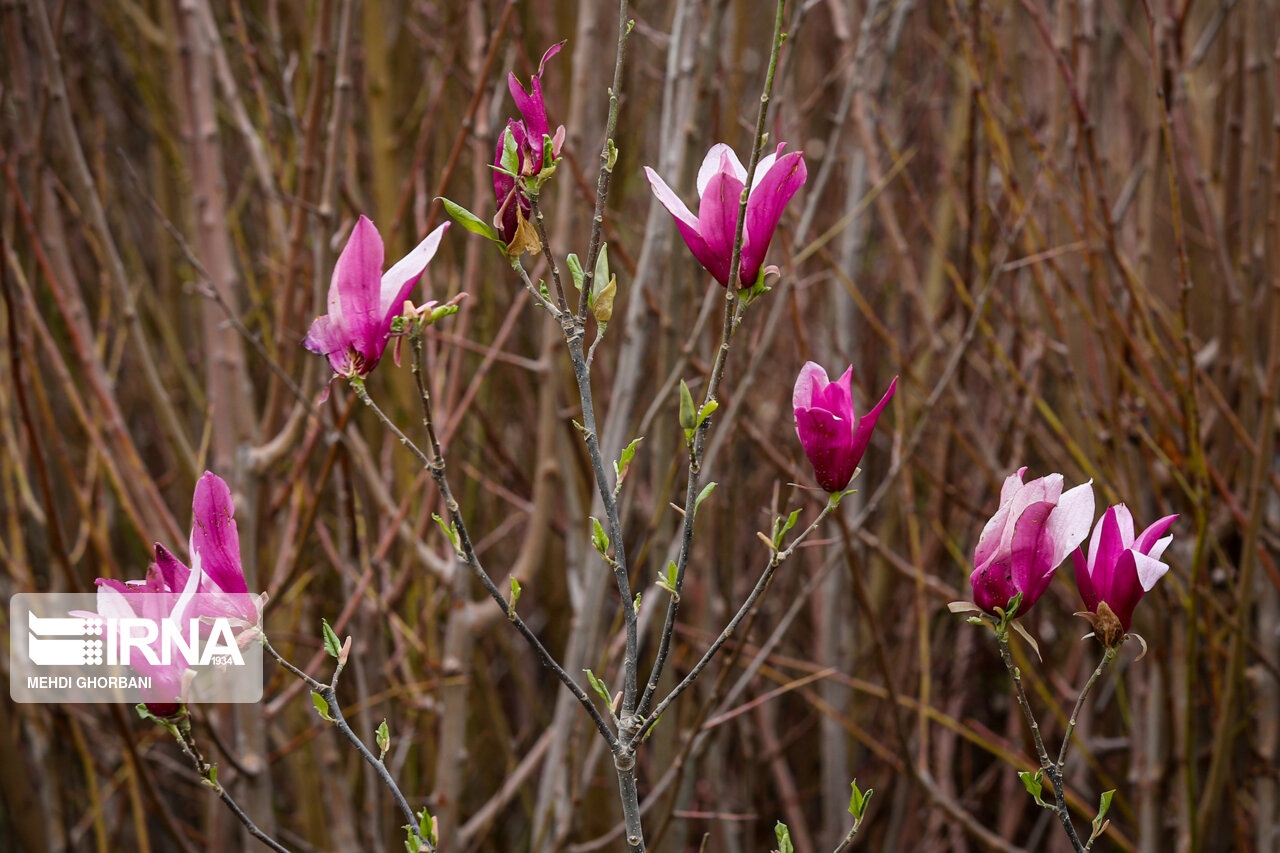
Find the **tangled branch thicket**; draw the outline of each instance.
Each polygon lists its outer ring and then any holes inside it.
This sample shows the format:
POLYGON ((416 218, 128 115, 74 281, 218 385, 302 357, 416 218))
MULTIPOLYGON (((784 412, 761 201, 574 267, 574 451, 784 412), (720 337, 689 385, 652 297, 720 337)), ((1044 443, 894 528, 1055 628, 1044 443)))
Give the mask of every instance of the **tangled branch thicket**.
MULTIPOLYGON (((699 513, 660 699, 688 673, 750 593, 771 553, 756 534, 798 507, 804 528, 821 510, 787 404, 801 364, 852 365, 858 412, 901 376, 850 495, 778 571, 756 611, 652 730, 636 771, 649 850, 768 850, 780 818, 800 851, 836 849, 849 831, 849 780, 877 793, 856 843, 874 850, 1070 849, 1013 771, 1040 766, 996 649, 944 606, 967 595, 974 546, 1007 474, 1021 466, 1094 482, 1100 506, 1124 501, 1143 520, 1179 513, 1169 572, 1134 618, 1151 651, 1137 666, 1127 644, 1080 714, 1063 776, 1065 804, 1085 827, 1102 789, 1118 789, 1098 851, 1274 851, 1280 848, 1280 459, 1280 5, 1273 0, 1134 4, 1068 0, 796 0, 789 5, 766 131, 804 153, 810 171, 769 250, 780 276, 738 329, 701 459, 702 482, 720 482, 699 513)), ((324 669, 320 618, 355 640, 338 689, 347 723, 366 745, 385 717, 392 735, 385 762, 407 800, 437 817, 443 850, 591 851, 625 847, 613 761, 583 711, 458 562, 431 514, 449 517, 431 478, 342 383, 318 402, 329 368, 300 347, 356 215, 369 215, 397 259, 444 219, 440 195, 492 217, 494 144, 511 109, 506 72, 527 80, 547 44, 570 39, 542 80, 553 125, 565 125, 564 160, 537 200, 553 247, 587 255, 615 56, 617 5, 586 0, 319 0, 305 4, 196 0, 0 2, 0 265, 0 592, 90 590, 95 577, 140 577, 154 541, 185 542, 192 485, 207 467, 231 483, 249 588, 267 590, 271 643, 308 674, 324 669)), ((655 0, 637 5, 618 104, 617 150, 602 229, 619 294, 592 378, 604 464, 644 435, 619 495, 644 678, 656 653, 668 594, 655 585, 681 543, 687 453, 677 418, 681 377, 700 401, 716 361, 722 291, 687 253, 641 171, 649 164, 686 198, 710 144, 750 145, 768 60, 773 5, 752 0, 655 0)), ((624 649, 618 588, 592 548, 588 516, 603 517, 581 433, 579 395, 562 337, 491 245, 453 229, 417 290, 442 303, 465 290, 458 314, 425 331, 423 360, 438 439, 477 554, 501 591, 520 581, 519 616, 571 676, 588 669, 614 684, 624 649)), ((0 769, 0 847, 24 851, 253 849, 164 732, 111 705, 20 705, 0 701, 8 748, 0 769)), ((256 824, 291 850, 399 850, 401 813, 373 770, 313 710, 302 683, 271 666, 261 705, 194 707, 204 757, 256 824)), ((1015 639, 1011 650, 1046 743, 1056 746, 1098 656, 1066 568, 1026 620, 1045 662, 1015 639)), ((414 374, 389 363, 367 380, 378 405, 411 434, 422 419, 414 374)), ((544 254, 523 259, 532 281, 551 280, 544 254)))

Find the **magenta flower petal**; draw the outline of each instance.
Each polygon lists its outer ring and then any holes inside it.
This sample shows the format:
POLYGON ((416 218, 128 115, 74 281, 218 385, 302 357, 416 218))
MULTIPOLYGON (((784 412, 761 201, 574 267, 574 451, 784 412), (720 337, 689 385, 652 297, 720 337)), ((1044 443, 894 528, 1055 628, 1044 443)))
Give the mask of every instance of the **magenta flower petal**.
POLYGON ((1016 588, 1024 593, 1020 613, 1029 610, 1044 592, 1056 569, 1057 564, 1051 563, 1053 552, 1053 543, 1047 535, 1046 523, 1056 504, 1047 500, 1028 505, 1015 521, 1010 558, 1012 577, 1016 588))
POLYGON ((156 543, 154 547, 156 569, 159 573, 164 588, 178 590, 183 589, 186 585, 191 570, 167 550, 163 545, 156 543))
POLYGON ((375 360, 380 354, 378 347, 380 318, 378 314, 379 293, 384 251, 382 239, 369 219, 361 215, 335 265, 329 292, 329 314, 342 328, 350 343, 365 359, 375 360))
POLYGON ((1013 497, 1022 486, 1022 479, 1026 469, 1025 465, 1015 473, 1008 476, 1002 485, 1000 506, 997 511, 989 520, 981 533, 975 550, 974 561, 975 566, 983 566, 997 550, 1004 538, 1004 533, 1012 503, 1013 497))
POLYGON ((700 166, 696 182, 699 199, 703 196, 712 177, 726 168, 743 183, 746 178, 746 171, 735 152, 725 143, 716 143, 708 152, 700 166))
POLYGON ((677 228, 686 244, 699 262, 709 271, 717 261, 699 230, 698 219, 652 168, 645 167, 644 171, 652 189, 659 202, 671 213, 676 222, 677 228))
POLYGON ((197 483, 193 499, 193 524, 190 543, 193 556, 199 554, 202 570, 222 593, 248 593, 241 563, 238 533, 234 517, 234 504, 229 487, 222 479, 207 470, 197 483))
POLYGON ((710 251, 714 265, 707 268, 718 281, 725 285, 729 279, 737 222, 737 216, 743 184, 729 169, 727 154, 722 159, 721 169, 712 176, 700 200, 698 216, 699 230, 710 251))
MULTIPOLYGON (((855 431, 852 440, 850 452, 853 458, 855 469, 864 454, 881 413, 896 392, 897 378, 895 375, 885 393, 875 407, 858 419, 855 431)), ((843 378, 849 377, 847 372, 843 378)))
POLYGON ((1097 592, 1094 588, 1087 560, 1081 548, 1077 548, 1072 553, 1073 566, 1078 589, 1087 610, 1091 612, 1096 610, 1099 599, 1097 592))
POLYGON ((814 362, 810 361, 804 364, 797 378, 793 391, 793 409, 809 408, 814 406, 821 399, 820 394, 830 383, 828 375, 823 367, 814 362))
MULTIPOLYGON (((807 180, 807 168, 800 151, 791 154, 777 157, 769 166, 768 170, 752 189, 747 208, 745 227, 746 236, 741 267, 741 279, 744 287, 754 283, 785 206, 807 180)), ((757 178, 760 174, 763 162, 757 166, 757 178)), ((778 148, 780 154, 785 143, 778 148)))
POLYGON ((1164 551, 1163 546, 1158 553, 1154 550, 1167 530, 1178 517, 1177 513, 1159 519, 1144 530, 1135 539, 1133 545, 1134 550, 1151 556, 1158 560, 1164 551))
POLYGON ((975 568, 970 578, 975 603, 985 611, 992 612, 998 607, 1003 609, 1019 590, 1013 582, 1011 568, 1008 559, 990 561, 987 565, 975 568))
MULTIPOLYGON (((1090 565, 1111 567, 1116 565, 1121 553, 1126 549, 1122 540, 1120 524, 1117 517, 1116 506, 1111 506, 1104 514, 1090 543, 1090 565)), ((1094 580, 1103 598, 1107 598, 1111 590, 1110 572, 1102 580, 1095 575, 1094 580)))
POLYGON ((850 425, 830 412, 820 409, 797 409, 794 414, 798 435, 813 468, 819 485, 827 492, 836 492, 842 490, 852 477, 853 469, 849 464, 850 425))
POLYGON ((1069 552, 1074 551, 1089 534, 1094 514, 1094 496, 1090 481, 1064 492, 1057 502, 1057 506, 1046 522, 1047 535, 1053 544, 1051 562, 1056 566, 1064 560, 1069 552))
POLYGON ((451 224, 446 222, 435 229, 414 249, 394 265, 381 278, 379 310, 382 316, 382 327, 389 330, 393 318, 401 314, 404 303, 416 285, 421 275, 438 250, 441 240, 451 224))

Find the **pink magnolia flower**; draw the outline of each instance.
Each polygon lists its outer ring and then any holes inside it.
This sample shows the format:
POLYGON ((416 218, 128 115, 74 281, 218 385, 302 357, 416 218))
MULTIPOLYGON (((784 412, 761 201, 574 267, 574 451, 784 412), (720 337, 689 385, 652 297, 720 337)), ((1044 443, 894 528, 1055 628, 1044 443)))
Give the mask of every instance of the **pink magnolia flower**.
MULTIPOLYGON (((1170 515, 1159 519, 1136 536, 1133 518, 1126 505, 1118 504, 1109 508, 1095 526, 1089 544, 1087 558, 1082 548, 1077 548, 1072 554, 1077 586, 1087 609, 1097 615, 1101 604, 1105 604, 1119 620, 1120 630, 1115 637, 1104 636, 1105 630, 1098 636, 1110 646, 1130 630, 1134 609, 1141 599, 1170 568, 1160 558, 1174 537, 1164 535, 1178 515, 1170 515)), ((1095 628, 1103 629, 1095 619, 1095 628)))
MULTIPOLYGON (((558 157, 565 137, 565 130, 562 125, 551 135, 541 82, 546 63, 560 51, 564 42, 550 46, 540 61, 538 71, 530 80, 530 91, 526 91, 514 73, 509 74, 509 89, 521 115, 521 120, 510 119, 503 134, 498 139, 494 165, 500 166, 503 158, 505 132, 509 131, 516 147, 519 174, 525 176, 535 175, 542 171, 544 164, 544 137, 550 137, 553 157, 558 157)), ((519 222, 517 212, 527 220, 531 210, 531 202, 517 188, 516 178, 495 169, 493 176, 494 190, 498 208, 495 224, 504 240, 509 244, 517 234, 519 222)))
MULTIPOLYGON (((155 563, 150 566, 145 579, 125 582, 106 578, 97 578, 97 615, 121 618, 145 618, 155 621, 226 617, 240 629, 236 640, 242 644, 257 636, 264 596, 249 594, 242 567, 232 497, 226 482, 207 470, 197 483, 193 498, 193 524, 189 543, 192 565, 190 569, 159 543, 155 543, 155 563)), ((131 656, 130 665, 140 675, 152 677, 152 689, 143 695, 148 709, 159 717, 175 715, 186 694, 187 664, 181 657, 171 656, 169 663, 153 664, 140 655, 131 656)))
MULTIPOLYGON (((721 285, 728 285, 741 196, 747 172, 728 145, 719 143, 711 148, 700 167, 697 179, 699 209, 696 217, 653 169, 645 166, 645 172, 654 194, 675 219, 678 230, 695 257, 721 285)), ((784 142, 775 153, 764 156, 757 165, 747 205, 739 275, 740 287, 747 288, 755 284, 766 253, 785 206, 808 177, 801 151, 783 155, 784 142)))
POLYGON ((854 413, 851 390, 851 365, 836 382, 830 382, 824 368, 813 362, 806 362, 798 375, 793 392, 793 406, 797 433, 806 454, 813 467, 818 484, 828 492, 838 492, 846 488, 852 478, 865 451, 880 414, 896 391, 896 376, 877 405, 860 418, 854 413))
POLYGON ((315 319, 303 343, 309 351, 326 356, 337 375, 349 378, 366 376, 377 365, 387 345, 393 319, 401 313, 406 300, 434 255, 449 224, 445 223, 433 231, 411 252, 383 273, 384 246, 377 229, 369 219, 361 215, 335 265, 328 293, 328 313, 315 319))
POLYGON ((1047 588, 1058 566, 1086 537, 1093 517, 1094 499, 1090 481, 1063 493, 1063 475, 1055 473, 1023 484, 1024 467, 1006 478, 1002 488, 1000 507, 984 528, 974 553, 975 568, 970 578, 976 605, 991 613, 996 607, 1005 608, 1016 593, 1023 593, 1019 614, 1027 613, 1047 588))

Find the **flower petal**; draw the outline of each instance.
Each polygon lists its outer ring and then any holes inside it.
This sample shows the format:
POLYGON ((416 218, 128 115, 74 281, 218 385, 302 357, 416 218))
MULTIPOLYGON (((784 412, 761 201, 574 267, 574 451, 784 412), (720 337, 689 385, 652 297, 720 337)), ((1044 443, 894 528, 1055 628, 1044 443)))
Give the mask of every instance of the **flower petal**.
POLYGON ((1116 506, 1112 506, 1105 512, 1096 529, 1090 544, 1090 553, 1089 564, 1092 569, 1094 583, 1101 598, 1114 606, 1111 600, 1116 586, 1117 563, 1125 549, 1122 543, 1120 525, 1116 511, 1116 506))
MULTIPOLYGON (((653 169, 645 166, 645 173, 656 198, 672 215, 679 231, 686 244, 697 260, 714 275, 714 271, 717 261, 699 230, 699 221, 683 202, 653 169)), ((726 266, 721 283, 727 282, 728 271, 726 266)))
MULTIPOLYGON (((852 456, 851 464, 853 468, 857 467, 869 443, 872 434, 882 412, 895 393, 898 377, 895 376, 885 393, 875 407, 858 419, 853 437, 850 451, 852 456)), ((846 372, 842 379, 848 378, 850 374, 846 372)))
POLYGON ((1087 611, 1095 612, 1099 601, 1098 595, 1092 581, 1087 560, 1081 548, 1077 548, 1071 552, 1077 588, 1087 611))
POLYGON ((190 546, 194 565, 198 555, 202 570, 219 590, 230 593, 244 593, 248 591, 242 568, 237 528, 234 518, 234 504, 229 487, 222 479, 207 470, 197 483, 193 499, 193 523, 190 546))
POLYGON ((746 171, 735 152, 726 143, 715 143, 708 152, 699 168, 696 185, 700 199, 705 193, 706 187, 713 175, 723 170, 727 171, 738 178, 739 182, 745 182, 746 171))
POLYGON ((394 265, 382 276, 379 308, 383 316, 382 325, 384 332, 389 330, 390 319, 401 312, 404 302, 412 291, 425 268, 435 255, 442 239, 451 224, 446 222, 435 229, 416 247, 394 265))
POLYGON ((1144 530, 1135 539, 1133 545, 1134 550, 1157 559, 1161 556, 1171 537, 1165 537, 1165 540, 1160 539, 1179 515, 1175 514, 1160 518, 1144 530), (1156 553, 1155 549, 1161 541, 1166 542, 1156 553))
POLYGON ((1088 535, 1093 522, 1094 504, 1094 496, 1090 481, 1064 492, 1057 501, 1057 505, 1046 523, 1046 532, 1053 544, 1052 561, 1055 567, 1066 558, 1067 554, 1077 548, 1088 535))
POLYGON ((816 481, 827 492, 835 492, 845 489, 852 477, 857 464, 851 464, 849 451, 852 439, 852 424, 822 409, 799 408, 794 411, 797 433, 803 448, 814 470, 816 481))
POLYGON ((802 367, 797 377, 793 391, 793 397, 792 401, 793 409, 810 408, 815 405, 815 397, 831 383, 825 370, 821 365, 808 360, 802 367))
POLYGON ((996 607, 1004 608, 1017 592, 1013 581, 1008 559, 992 561, 988 566, 976 568, 970 577, 975 603, 985 611, 993 612, 996 607))
POLYGON ((1116 614, 1126 633, 1131 625, 1133 612, 1145 591, 1138 577, 1134 551, 1126 550, 1119 555, 1110 578, 1110 590, 1100 595, 1116 614))
POLYGON ((758 181, 752 190, 747 208, 745 230, 746 235, 741 266, 741 279, 745 287, 754 283, 785 206, 807 179, 807 168, 799 151, 778 158, 770 164, 770 168, 763 178, 758 181))
POLYGON ((1055 506, 1053 502, 1046 500, 1028 505, 1014 520, 1010 558, 1013 583, 1024 595, 1021 612, 1025 613, 1038 599, 1047 587, 1057 567, 1052 561, 1053 544, 1046 532, 1046 522, 1055 506))
POLYGON ((1134 550, 1130 552, 1134 555, 1135 568, 1138 580, 1144 592, 1149 592, 1160 578, 1164 576, 1169 570, 1169 565, 1134 550))
POLYGON ((169 590, 180 590, 185 587, 191 570, 158 542, 154 545, 155 565, 161 577, 164 587, 169 590))
POLYGON ((728 152, 722 158, 722 169, 713 175, 700 199, 698 217, 699 231, 706 243, 714 264, 707 268, 722 285, 728 283, 737 223, 739 205, 744 183, 723 166, 732 152, 728 152))
POLYGON ((384 252, 382 238, 369 218, 361 215, 336 263, 331 281, 328 304, 330 320, 339 324, 352 346, 367 358, 374 355, 379 336, 379 299, 384 252))
POLYGON ((1023 466, 1014 473, 1009 475, 1002 484, 1001 495, 1001 504, 1005 504, 1011 501, 1015 493, 1023 484, 1023 477, 1028 467, 1023 466))

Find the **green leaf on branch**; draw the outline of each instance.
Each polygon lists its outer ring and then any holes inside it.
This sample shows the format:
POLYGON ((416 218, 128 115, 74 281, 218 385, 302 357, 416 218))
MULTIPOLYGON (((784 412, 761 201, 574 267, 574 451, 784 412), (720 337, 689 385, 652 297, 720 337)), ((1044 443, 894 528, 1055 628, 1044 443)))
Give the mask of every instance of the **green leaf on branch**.
POLYGON ((718 409, 718 403, 715 399, 707 402, 699 412, 696 422, 696 426, 700 427, 705 420, 715 411, 718 409))
POLYGON ((1018 775, 1027 791, 1032 795, 1038 805, 1045 808, 1053 808, 1042 800, 1043 786, 1043 770, 1037 770, 1034 774, 1028 771, 1019 771, 1018 775))
POLYGON ((875 789, 868 789, 864 792, 859 789, 855 780, 851 783, 852 793, 849 808, 849 812, 854 818, 856 822, 860 822, 863 818, 868 803, 875 789))
POLYGON ((575 288, 580 292, 582 291, 584 279, 584 271, 580 261, 576 253, 570 253, 566 259, 566 264, 570 271, 575 288))
POLYGON ((456 525, 451 523, 447 524, 443 518, 437 514, 433 513, 432 517, 444 533, 450 542, 455 552, 459 557, 463 556, 459 543, 459 538, 456 525))
POLYGON ((642 593, 638 591, 635 595, 634 604, 634 610, 637 614, 639 612, 641 605, 641 601, 642 593))
POLYGON ((599 678, 589 669, 584 670, 588 678, 589 683, 593 690, 602 698, 607 708, 612 705, 612 700, 607 687, 603 681, 599 678))
POLYGON ((593 314, 602 332, 611 319, 617 291, 617 285, 616 276, 610 276, 607 284, 597 293, 592 306, 593 314))
POLYGON ((801 509, 797 509, 789 514, 785 521, 781 517, 777 517, 774 522, 772 539, 774 550, 781 550, 782 542, 786 534, 790 530, 796 525, 801 509))
POLYGON ((418 814, 419 822, 419 834, 434 846, 437 842, 435 820, 429 813, 425 806, 418 814))
POLYGON ((680 426, 684 430, 687 442, 692 440, 696 428, 695 409, 694 404, 690 390, 686 382, 682 379, 680 383, 680 397, 679 420, 680 426))
POLYGON ((614 463, 617 485, 620 485, 625 477, 630 465, 634 458, 636 453, 636 445, 645 438, 641 436, 630 442, 622 452, 619 460, 614 463))
POLYGON ((695 516, 702 502, 708 497, 718 484, 715 482, 710 482, 703 488, 695 500, 693 512, 695 516))
POLYGON ((609 138, 606 143, 605 166, 607 172, 612 172, 616 163, 618 156, 618 150, 612 138, 609 138))
POLYGON ((502 139, 502 146, 503 152, 500 159, 501 168, 514 176, 519 176, 519 165, 518 146, 509 127, 503 130, 502 139))
POLYGON ((601 523, 595 516, 590 517, 592 525, 592 532, 591 536, 593 546, 602 557, 608 558, 608 550, 610 546, 610 540, 605 532, 601 523))
POLYGON ((390 738, 388 725, 385 719, 377 727, 375 734, 375 740, 380 752, 379 757, 380 761, 384 759, 389 747, 390 738))
POLYGON ((509 604, 513 610, 522 592, 522 587, 518 580, 513 575, 510 579, 510 592, 511 592, 509 604))
POLYGON ((1115 793, 1114 789, 1102 793, 1100 797, 1100 805, 1098 813, 1092 822, 1092 830, 1091 841, 1101 835, 1107 828, 1110 822, 1104 818, 1109 810, 1115 793))
POLYGON ((326 619, 322 619, 322 623, 323 643, 326 653, 335 659, 339 658, 341 651, 341 642, 326 619))
POLYGON ((677 588, 678 566, 674 561, 670 561, 667 568, 666 577, 660 576, 656 584, 660 588, 668 592, 677 604, 680 598, 677 588))
POLYGON ((794 846, 790 837, 788 826, 780 821, 778 821, 775 827, 775 833, 778 843, 777 853, 794 853, 794 846))
POLYGON ((311 695, 314 706, 321 718, 329 722, 337 722, 329 713, 329 707, 328 703, 322 695, 316 691, 311 691, 311 695))
POLYGON ((439 197, 446 211, 451 218, 467 231, 483 236, 492 241, 500 244, 504 243, 495 228, 475 215, 465 208, 446 198, 439 197))

